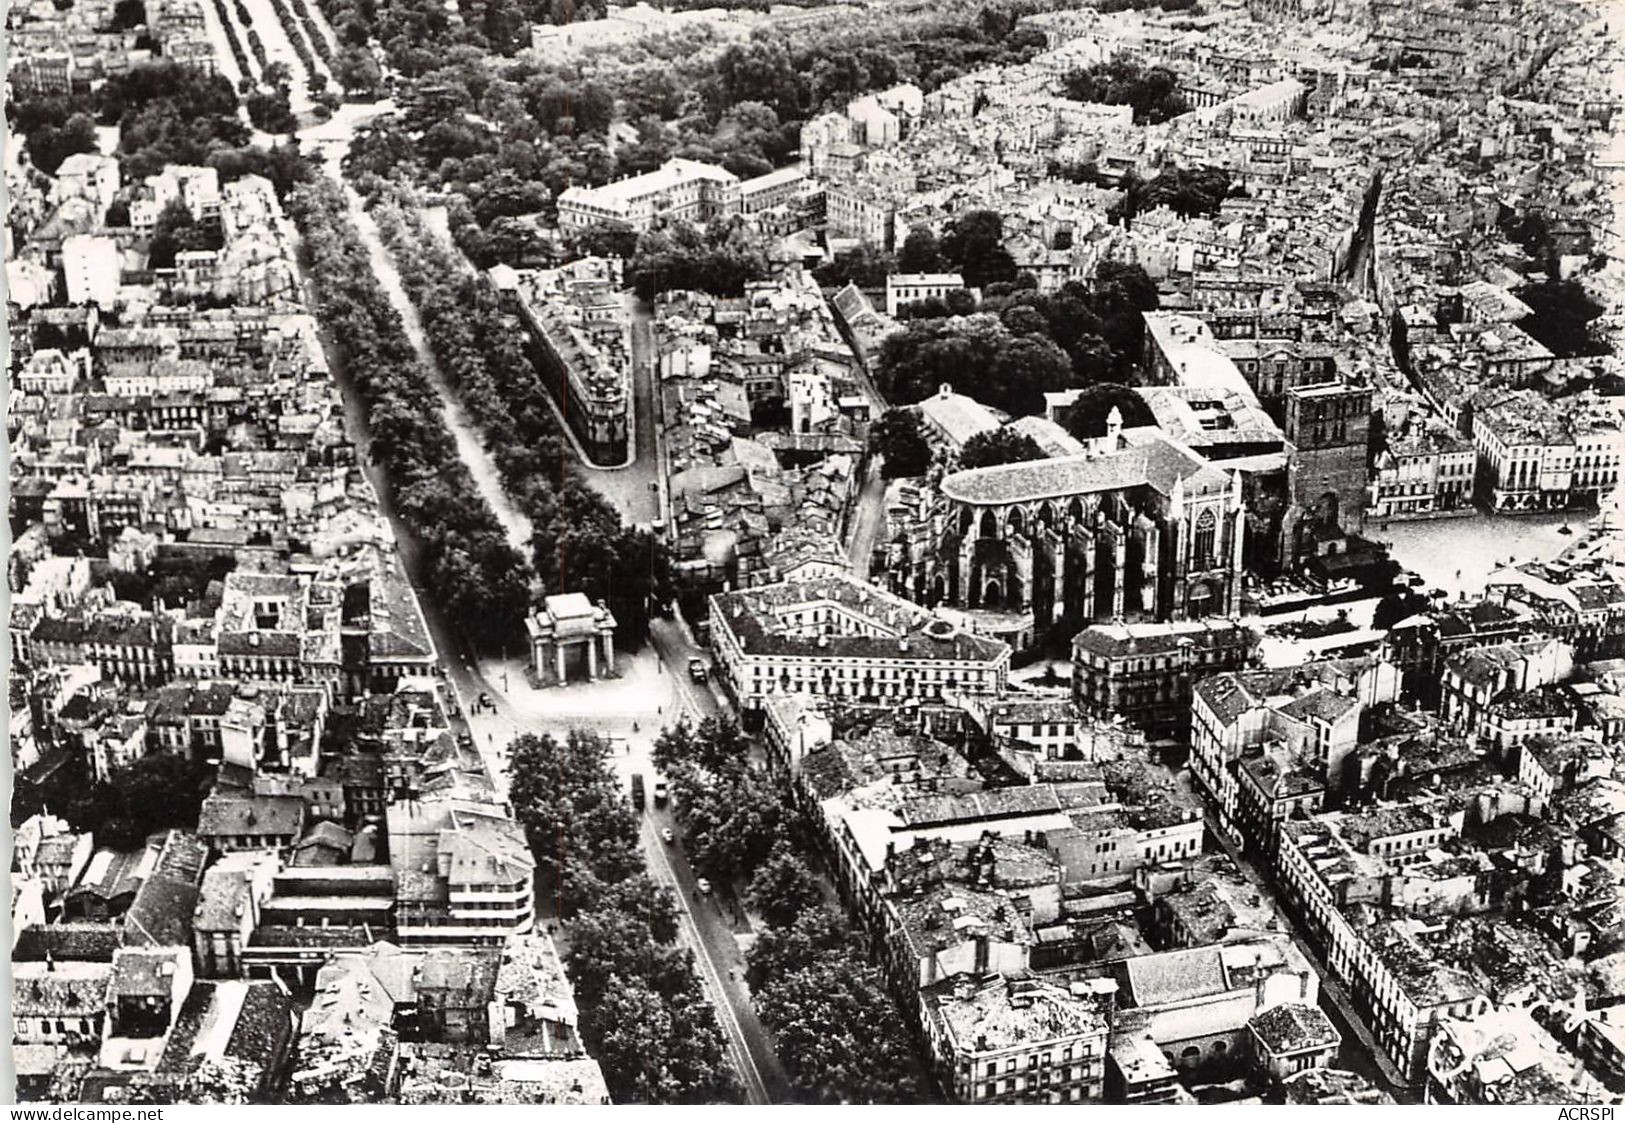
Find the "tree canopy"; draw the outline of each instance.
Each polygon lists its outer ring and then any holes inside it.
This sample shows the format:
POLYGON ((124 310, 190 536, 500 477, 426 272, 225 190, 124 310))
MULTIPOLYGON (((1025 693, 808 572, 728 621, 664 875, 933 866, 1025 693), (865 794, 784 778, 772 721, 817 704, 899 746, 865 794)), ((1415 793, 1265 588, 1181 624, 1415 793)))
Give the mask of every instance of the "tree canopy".
POLYGON ((705 232, 686 222, 674 222, 652 229, 641 236, 627 270, 633 288, 641 299, 652 300, 656 294, 676 290, 697 290, 728 298, 743 295, 745 282, 766 278, 769 264, 765 244, 742 223, 715 223, 705 232))
POLYGON ((1124 429, 1155 424, 1155 416, 1145 401, 1129 387, 1118 383, 1103 382, 1084 389, 1065 415, 1064 423, 1069 432, 1081 440, 1097 438, 1105 435, 1110 414, 1113 408, 1119 409, 1124 429))
POLYGON ((46 811, 63 817, 74 830, 93 832, 95 845, 123 851, 137 849, 153 834, 174 828, 195 829, 202 802, 214 778, 214 768, 201 760, 190 760, 174 752, 151 753, 109 773, 105 780, 88 779, 76 766, 64 769, 43 788, 18 788, 12 811, 14 826, 33 812, 46 811))
POLYGON ((1144 180, 1131 170, 1121 182, 1124 198, 1108 211, 1108 217, 1130 221, 1139 214, 1166 205, 1184 218, 1217 214, 1223 202, 1232 192, 1232 180, 1227 170, 1216 167, 1183 168, 1167 167, 1151 180, 1144 180))
POLYGON ((1079 102, 1132 106, 1134 123, 1145 125, 1160 124, 1189 110, 1188 102, 1179 90, 1177 77, 1165 67, 1146 67, 1132 59, 1117 57, 1073 71, 1065 77, 1063 85, 1066 97, 1079 102))
POLYGON ((125 72, 110 75, 96 93, 97 114, 102 124, 119 126, 118 154, 126 182, 159 173, 170 164, 204 165, 216 149, 242 147, 249 139, 249 131, 237 115, 238 97, 227 78, 195 67, 164 61, 137 64, 125 72))
POLYGON ((910 229, 899 251, 897 264, 900 271, 908 273, 931 273, 941 271, 945 265, 939 241, 935 233, 927 226, 917 226, 910 229))
POLYGON ((910 409, 889 409, 872 425, 869 435, 869 448, 883 457, 882 474, 886 479, 909 478, 924 475, 929 469, 931 461, 931 449, 924 436, 921 420, 917 411, 910 409))
POLYGON ((962 213, 949 223, 939 245, 940 258, 960 274, 966 287, 977 289, 996 283, 1014 281, 1017 272, 1014 261, 1003 245, 1003 219, 996 211, 976 209, 962 213))
POLYGON ((982 313, 951 320, 914 320, 882 341, 875 381, 890 400, 899 403, 918 403, 946 383, 994 408, 1019 416, 1042 412, 1044 392, 1062 390, 1076 384, 1069 356, 1047 335, 1014 335, 993 315, 982 313))
POLYGON ((1029 436, 1007 427, 973 435, 959 452, 959 467, 968 469, 1024 461, 1044 459, 1046 455, 1041 447, 1029 436))
POLYGON ((809 868, 806 856, 795 851, 786 840, 781 840, 752 875, 746 889, 746 901, 752 910, 761 915, 773 928, 784 928, 794 924, 804 911, 823 902, 824 894, 821 884, 809 868))
POLYGON ((1514 294, 1530 308, 1531 314, 1519 321, 1518 326, 1560 358, 1610 354, 1612 349, 1605 336, 1593 331, 1592 324, 1605 310, 1577 279, 1548 279, 1543 282, 1522 286, 1514 294))
POLYGON ((517 820, 525 828, 538 863, 538 874, 553 887, 561 909, 568 914, 588 903, 581 881, 586 874, 603 883, 619 883, 642 869, 642 858, 637 849, 637 818, 607 762, 609 749, 603 738, 573 730, 562 743, 551 736, 522 735, 510 745, 511 798, 517 820))
POLYGON ((543 881, 551 883, 560 912, 567 917, 567 970, 581 1008, 581 1034, 602 1069, 613 1100, 619 1103, 706 1103, 738 1099, 738 1088, 714 1012, 702 996, 690 953, 676 945, 678 911, 669 891, 648 877, 639 845, 640 823, 611 767, 607 742, 597 735, 575 729, 562 741, 550 736, 521 735, 509 747, 512 802, 516 818, 526 830, 543 881))
POLYGON ((316 176, 291 192, 286 204, 306 247, 320 318, 341 353, 345 368, 365 406, 372 453, 385 467, 397 511, 419 545, 419 565, 425 585, 436 589, 449 616, 458 621, 468 639, 490 651, 516 641, 530 602, 529 563, 513 549, 489 504, 481 497, 443 419, 440 400, 403 329, 395 308, 374 277, 366 250, 348 216, 344 195, 331 180, 316 176))
POLYGON ((6 109, 12 127, 23 139, 29 161, 42 172, 53 176, 67 156, 98 151, 94 117, 81 110, 80 100, 65 96, 36 94, 13 99, 6 109))

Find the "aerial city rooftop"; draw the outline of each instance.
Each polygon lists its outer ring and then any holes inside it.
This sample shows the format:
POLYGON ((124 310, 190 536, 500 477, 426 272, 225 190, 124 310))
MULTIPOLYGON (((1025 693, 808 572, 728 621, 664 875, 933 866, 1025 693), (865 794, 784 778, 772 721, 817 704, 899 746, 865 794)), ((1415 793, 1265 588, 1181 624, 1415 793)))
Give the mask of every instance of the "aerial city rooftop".
POLYGON ((7 215, 14 1057, 21 1100, 78 1103, 595 1103, 1615 1104, 1625 1093, 1625 242, 1625 21, 1590 0, 1054 0, 974 7, 839 1, 729 7, 328 0, 42 0, 9 8, 7 215))

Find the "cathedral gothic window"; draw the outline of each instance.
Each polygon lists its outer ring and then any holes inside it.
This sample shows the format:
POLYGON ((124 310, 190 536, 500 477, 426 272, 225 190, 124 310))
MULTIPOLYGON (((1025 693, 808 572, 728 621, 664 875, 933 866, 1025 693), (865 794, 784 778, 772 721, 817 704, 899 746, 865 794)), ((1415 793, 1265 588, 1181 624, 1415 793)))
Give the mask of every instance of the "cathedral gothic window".
POLYGON ((1210 568, 1213 562, 1216 531, 1216 520, 1212 510, 1204 510, 1197 519, 1194 540, 1194 556, 1196 564, 1199 568, 1210 568))

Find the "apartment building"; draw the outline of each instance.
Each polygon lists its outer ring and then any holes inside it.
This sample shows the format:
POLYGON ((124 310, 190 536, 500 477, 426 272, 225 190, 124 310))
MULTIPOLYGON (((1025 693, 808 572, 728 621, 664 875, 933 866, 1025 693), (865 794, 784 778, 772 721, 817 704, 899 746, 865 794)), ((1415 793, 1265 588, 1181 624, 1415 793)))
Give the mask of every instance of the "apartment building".
POLYGON ((742 708, 756 710, 774 693, 803 693, 841 699, 860 705, 894 706, 909 702, 941 701, 961 696, 999 697, 1006 688, 1011 652, 1006 643, 972 633, 880 588, 844 574, 712 595, 710 602, 710 638, 721 679, 742 708))

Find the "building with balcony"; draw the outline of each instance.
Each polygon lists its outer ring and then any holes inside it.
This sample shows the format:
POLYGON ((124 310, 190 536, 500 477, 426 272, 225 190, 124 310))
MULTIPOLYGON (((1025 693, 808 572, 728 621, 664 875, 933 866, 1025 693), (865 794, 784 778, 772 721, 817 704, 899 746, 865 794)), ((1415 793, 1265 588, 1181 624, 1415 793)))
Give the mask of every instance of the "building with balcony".
POLYGON ((850 575, 837 574, 806 581, 787 582, 713 595, 710 601, 710 637, 719 675, 741 708, 757 710, 774 694, 801 693, 839 698, 853 704, 893 707, 910 702, 938 702, 964 696, 996 699, 1006 690, 1011 652, 1007 643, 975 633, 850 575))

